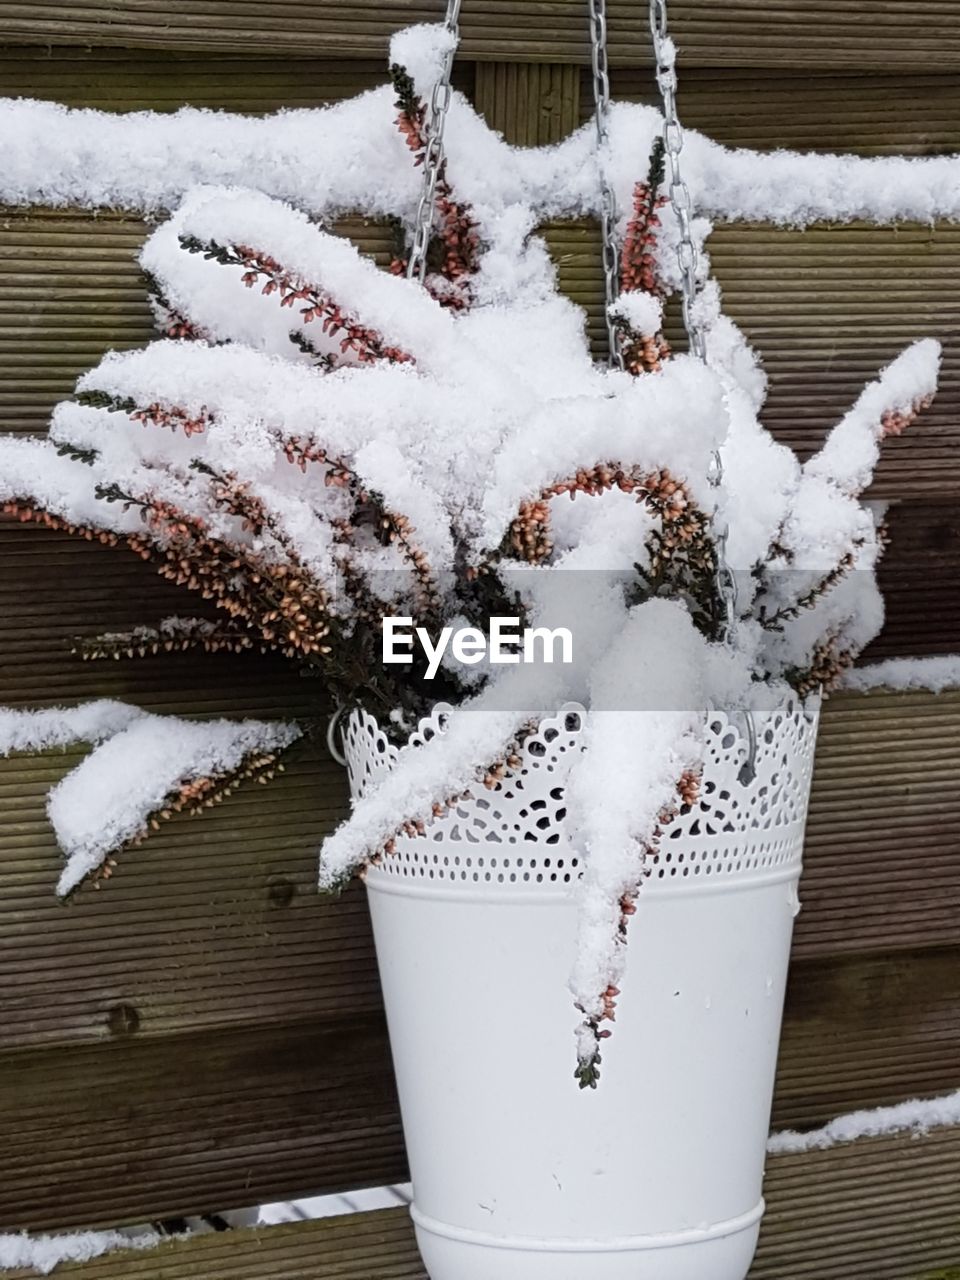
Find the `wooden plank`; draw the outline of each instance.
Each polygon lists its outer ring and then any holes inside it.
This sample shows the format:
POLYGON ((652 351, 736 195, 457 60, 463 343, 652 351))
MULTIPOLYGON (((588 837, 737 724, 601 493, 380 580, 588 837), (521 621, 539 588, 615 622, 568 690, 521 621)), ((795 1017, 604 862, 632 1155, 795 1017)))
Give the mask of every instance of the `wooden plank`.
POLYGON ((134 1008, 140 1035, 161 1035, 213 1026, 286 1023, 378 1011, 380 996, 364 897, 358 885, 340 900, 316 895, 316 848, 345 812, 344 776, 320 748, 309 744, 267 791, 251 784, 201 820, 173 818, 140 849, 123 854, 123 867, 104 892, 83 891, 65 908, 52 894, 61 859, 44 814, 45 791, 80 757, 78 752, 8 759, 0 764, 0 882, 0 965, 4 1048, 102 1040, 118 1006, 134 1008))
MULTIPOLYGON (((57 533, 0 519, 0 552, 5 570, 0 578, 0 704, 46 703, 97 696, 137 696, 155 706, 216 706, 216 699, 231 701, 239 688, 251 689, 255 675, 262 706, 295 705, 303 694, 303 682, 283 660, 248 656, 177 654, 119 663, 83 663, 72 652, 78 636, 126 628, 174 614, 214 614, 198 597, 161 581, 153 570, 123 550, 106 549, 57 533)), ((866 662, 897 656, 942 654, 960 651, 960 502, 903 504, 889 515, 890 545, 881 567, 880 584, 886 600, 887 620, 883 631, 863 655, 866 662)))
POLYGON ((876 1280, 955 1280, 960 1262, 960 1219, 957 1215, 957 1187, 960 1180, 960 1128, 939 1129, 920 1139, 911 1134, 866 1139, 822 1151, 769 1158, 764 1192, 768 1203, 758 1254, 749 1280, 849 1280, 856 1275, 876 1280))
POLYGON ((406 1177, 406 1163, 383 1019, 343 1005, 339 1019, 318 1019, 281 1026, 255 1026, 159 1037, 142 1034, 130 1006, 115 1006, 101 1025, 102 1039, 86 1045, 0 1054, 0 1121, 4 1134, 4 1176, 0 1190, 0 1219, 4 1230, 53 1230, 74 1225, 145 1221, 280 1199, 308 1188, 321 1192, 363 1185, 383 1185, 406 1177))
MULTIPOLYGON (((315 57, 263 56, 258 53, 193 53, 155 48, 131 49, 47 46, 42 48, 0 46, 0 92, 6 97, 28 97, 112 111, 151 110, 171 111, 185 105, 257 114, 288 108, 317 107, 344 100, 388 81, 386 62, 381 58, 334 60, 315 57)), ((0 8, 0 40, 7 38, 0 8)))
POLYGON ((960 691, 942 693, 883 693, 834 695, 826 705, 822 723, 807 832, 801 896, 804 907, 796 925, 795 955, 804 958, 954 945, 960 903, 960 691))
POLYGON ((236 655, 187 652, 120 662, 83 662, 74 652, 78 637, 119 630, 171 616, 213 616, 217 614, 196 595, 162 581, 154 570, 124 549, 112 549, 0 516, 0 705, 40 705, 103 696, 133 699, 155 710, 209 712, 233 706, 250 714, 272 714, 323 709, 323 692, 299 676, 297 670, 281 659, 253 654, 236 655))
POLYGON ((509 144, 520 146, 543 146, 561 141, 578 125, 580 112, 580 73, 578 67, 562 64, 491 63, 477 63, 474 103, 490 127, 502 133, 509 144))
MULTIPOLYGON (((165 1280, 270 1280, 428 1280, 419 1258, 407 1209, 398 1209, 203 1236, 163 1245, 159 1253, 151 1251, 139 1257, 126 1250, 86 1264, 65 1263, 57 1273, 82 1280, 155 1280, 161 1274, 165 1280)), ((4 1273, 11 1280, 36 1280, 34 1271, 14 1270, 4 1273)))
POLYGON ((960 652, 960 501, 932 501, 923 503, 905 503, 892 506, 886 517, 890 541, 877 576, 885 603, 885 622, 881 634, 865 650, 861 661, 870 662, 892 657, 934 655, 960 652))
MULTIPOLYGON (((960 1129, 939 1129, 918 1140, 909 1134, 868 1139, 823 1151, 770 1158, 765 1186, 768 1208, 750 1280, 850 1280, 854 1276, 869 1276, 871 1280, 955 1280, 960 1262, 960 1225, 956 1213, 956 1189, 960 1165, 960 1129)), ((148 1280, 161 1272, 165 1280, 263 1280, 429 1280, 416 1252, 407 1210, 399 1209, 204 1236, 164 1244, 158 1254, 123 1252, 85 1264, 65 1264, 57 1274, 78 1280, 148 1280)), ((27 1280, 29 1272, 10 1271, 10 1280, 27 1280)))
POLYGON ((822 1125, 838 1114, 952 1092, 960 1078, 960 949, 955 947, 793 962, 790 974, 773 1111, 773 1128, 810 1128, 822 1125))
MULTIPOLYGON (((818 152, 848 152, 865 156, 897 154, 924 155, 955 155, 958 145, 957 117, 960 112, 960 74, 933 71, 927 66, 912 69, 893 67, 881 74, 867 72, 863 66, 848 72, 826 71, 813 65, 797 72, 782 64, 774 68, 691 67, 682 55, 679 104, 685 128, 696 129, 723 145, 764 150, 784 148, 818 152)), ((655 104, 659 100, 652 74, 645 68, 614 68, 611 75, 612 99, 655 104)), ((593 113, 593 94, 585 70, 581 101, 581 120, 587 120, 593 113)))
MULTIPOLYGON (((0 7, 0 30, 8 43, 151 47, 370 57, 384 56, 390 33, 408 24, 442 19, 443 0, 398 0, 386 5, 373 0, 273 0, 269 6, 250 0, 166 0, 4 0, 0 7)), ((960 62, 960 41, 950 0, 791 0, 733 0, 719 8, 714 0, 676 0, 671 7, 673 29, 688 65, 880 68, 956 68, 960 62)), ((530 0, 521 6, 502 0, 478 0, 462 12, 463 57, 498 61, 587 62, 589 53, 585 8, 580 0, 530 0)), ((644 65, 650 58, 645 14, 626 0, 613 0, 608 4, 611 53, 615 62, 644 65)))

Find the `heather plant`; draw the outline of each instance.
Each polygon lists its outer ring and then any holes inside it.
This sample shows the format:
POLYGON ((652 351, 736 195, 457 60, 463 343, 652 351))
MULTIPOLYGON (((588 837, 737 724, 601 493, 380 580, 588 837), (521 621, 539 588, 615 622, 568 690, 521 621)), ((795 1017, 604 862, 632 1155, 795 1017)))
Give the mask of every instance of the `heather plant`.
MULTIPOLYGON (((424 287, 405 278, 405 247, 386 273, 295 207, 257 191, 201 186, 155 231, 142 253, 162 337, 142 351, 109 354, 54 413, 48 440, 0 443, 0 492, 7 515, 129 550, 204 604, 209 616, 158 620, 80 642, 89 660, 184 649, 273 652, 319 677, 337 705, 369 709, 401 740, 438 701, 454 707, 444 738, 402 751, 397 768, 324 846, 320 883, 334 888, 473 788, 503 786, 529 728, 570 699, 589 708, 584 753, 569 781, 568 825, 585 855, 582 944, 572 986, 583 1017, 577 1074, 590 1085, 615 1011, 629 919, 667 823, 697 801, 705 707, 719 704, 738 712, 829 689, 878 629, 883 615, 873 573, 884 539, 873 510, 862 502, 883 439, 901 432, 934 394, 938 344, 917 342, 868 388, 814 456, 803 464, 759 425, 765 380, 741 333, 721 312, 718 287, 706 282, 697 304, 709 346, 707 365, 674 351, 664 334, 664 307, 677 288, 674 233, 664 206, 662 148, 654 145, 624 224, 619 297, 613 311, 623 370, 593 360, 579 310, 561 296, 535 226, 540 210, 479 210, 457 194, 455 145, 436 182, 435 232, 424 287), (443 666, 432 680, 420 651, 403 667, 382 661, 382 619, 403 614, 434 639, 445 626, 470 625, 486 633, 494 616, 551 628, 569 618, 569 582, 576 581, 579 659, 573 670, 443 666), (717 587, 719 529, 740 587, 733 627, 717 587), (707 479, 714 449, 724 452, 723 484, 707 479)), ((118 820, 94 830, 73 784, 51 806, 69 862, 61 890, 111 875, 117 854, 179 810, 214 804, 243 778, 269 776, 297 735, 292 727, 219 725, 220 749, 206 751, 199 726, 164 731, 178 763, 125 795, 118 820)), ((408 161, 423 163, 426 109, 410 74, 394 65, 397 123, 408 161)), ((82 765, 88 780, 159 728, 154 716, 116 728, 82 765)))

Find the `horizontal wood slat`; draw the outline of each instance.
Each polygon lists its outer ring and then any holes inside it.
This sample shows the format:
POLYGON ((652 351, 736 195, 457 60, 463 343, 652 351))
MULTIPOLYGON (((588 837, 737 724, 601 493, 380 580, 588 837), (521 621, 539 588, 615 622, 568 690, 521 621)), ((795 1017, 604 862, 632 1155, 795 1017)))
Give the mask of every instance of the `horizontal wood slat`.
POLYGON ((72 1224, 149 1220, 279 1199, 306 1187, 324 1191, 400 1180, 406 1176, 406 1165, 385 1028, 380 1017, 360 1014, 341 1020, 231 1029, 158 1039, 138 1035, 129 1009, 103 1026, 104 1040, 94 1044, 0 1055, 0 1121, 4 1134, 4 1176, 0 1190, 1 1229, 62 1229, 72 1224))
POLYGON ((773 1128, 814 1128, 841 1114, 868 1107, 891 1105, 920 1096, 933 1096, 954 1091, 960 1078, 960 950, 955 946, 942 949, 813 960, 794 959, 790 973, 773 1111, 773 1128))
MULTIPOLYGON (((338 60, 304 57, 292 61, 283 55, 186 53, 162 49, 120 49, 80 47, 9 48, 0 7, 0 96, 44 99, 75 107, 89 107, 115 111, 146 110, 171 111, 185 105, 257 114, 288 108, 317 107, 340 101, 387 82, 388 74, 384 58, 338 60)), ((472 69, 466 63, 458 69, 459 88, 467 88, 472 81, 472 69)))
POLYGON ((833 695, 824 709, 805 846, 805 871, 801 886, 803 909, 797 923, 795 955, 802 958, 955 944, 960 904, 960 691, 942 693, 882 693, 833 695))
MULTIPOLYGON (((163 582, 151 568, 123 550, 111 550, 33 526, 20 526, 0 517, 0 705, 53 703, 97 696, 133 697, 156 709, 213 709, 230 703, 259 714, 323 703, 322 692, 278 659, 249 656, 169 654, 128 662, 84 663, 73 653, 78 637, 184 614, 215 615, 198 597, 163 582)), ((889 513, 890 546, 880 568, 880 584, 885 598, 886 622, 882 634, 864 653, 864 662, 908 655, 933 655, 960 651, 960 503, 903 504, 889 513)))
MULTIPOLYGON (((824 1151, 770 1158, 765 1186, 768 1208, 750 1280, 847 1280, 860 1275, 875 1280, 955 1280, 960 1262, 960 1226, 956 1214, 956 1180, 960 1151, 960 1130, 944 1129, 915 1140, 911 1134, 874 1138, 824 1151)), ((163 1245, 159 1254, 123 1252, 85 1264, 66 1264, 57 1274, 75 1280, 152 1280, 160 1264, 164 1280, 363 1280, 428 1280, 416 1251, 407 1210, 401 1209, 199 1237, 163 1245)), ((28 1280, 26 1271, 13 1271, 10 1280, 28 1280)))
POLYGON ((960 653, 960 501, 908 502, 891 507, 886 518, 889 542, 877 576, 884 599, 885 621, 882 632, 861 656, 864 663, 891 657, 960 653))
POLYGON ((956 1212, 957 1179, 960 1168, 960 1129, 941 1129, 919 1140, 910 1134, 869 1139, 823 1151, 769 1158, 764 1191, 768 1206, 758 1253, 748 1280, 850 1280, 857 1275, 874 1280, 952 1280, 960 1261, 960 1224, 956 1212))
POLYGON ((316 895, 316 848, 346 810, 343 772, 309 745, 269 787, 247 786, 201 819, 173 818, 140 849, 123 854, 123 867, 103 892, 84 891, 64 907, 52 896, 60 858, 44 815, 45 792, 79 757, 79 753, 51 753, 44 757, 13 757, 0 763, 0 964, 3 1018, 2 1048, 102 1039, 117 1006, 133 1007, 143 1036, 239 1023, 263 1025, 377 1011, 380 995, 363 894, 358 885, 340 900, 316 895))
MULTIPOLYGON (((0 970, 3 974, 4 1047, 101 1038, 114 1005, 133 1005, 143 1034, 163 1034, 216 1025, 335 1017, 341 1008, 375 1010, 379 999, 362 895, 356 888, 339 902, 317 897, 314 891, 315 848, 345 811, 345 785, 340 770, 308 744, 267 791, 250 785, 201 820, 175 818, 143 846, 123 854, 121 869, 100 893, 85 889, 65 908, 52 896, 60 859, 43 812, 46 792, 79 758, 78 752, 14 757, 0 763, 0 970)), ((803 960, 954 945, 960 904, 960 790, 957 786, 960 694, 839 695, 826 706, 812 803, 795 956, 803 960)))
MULTIPOLYGON (((957 120, 960 109, 960 74, 892 66, 885 74, 866 73, 862 65, 847 73, 828 72, 814 66, 797 73, 781 63, 775 68, 690 68, 682 50, 680 109, 686 129, 697 129, 723 145, 765 150, 784 148, 822 152, 847 152, 863 155, 908 154, 919 155, 956 154, 959 142, 957 120)), ((610 87, 613 99, 658 104, 657 86, 647 68, 613 68, 610 87)), ((593 112, 593 96, 585 70, 581 95, 581 120, 588 120, 593 112)))
MULTIPOLYGON (((100 1042, 0 1054, 0 1114, 5 1136, 5 1178, 0 1190, 0 1221, 6 1229, 54 1229, 174 1216, 405 1178, 406 1169, 384 1025, 376 1015, 155 1037, 146 1035, 133 1007, 124 1003, 110 1010, 100 1042)), ((775 1128, 816 1125, 848 1109, 888 1104, 953 1088, 960 1059, 960 954, 954 950, 901 957, 795 964, 789 991, 773 1119, 775 1128)))
MULTIPOLYGON (((683 123, 724 144, 765 150, 786 147, 802 150, 851 152, 862 155, 901 154, 954 154, 958 148, 957 118, 960 113, 960 72, 909 72, 896 68, 882 74, 823 72, 816 69, 691 67, 685 61, 682 86, 683 123)), ((10 48, 0 44, 0 92, 7 97, 28 97, 115 111, 172 110, 184 105, 259 114, 285 108, 315 107, 342 100, 387 81, 385 58, 330 59, 276 55, 56 46, 10 48)), ((593 94, 588 69, 561 63, 459 62, 454 69, 454 84, 469 96, 490 124, 516 145, 542 145, 557 141, 593 114, 593 94)), ((655 102, 657 92, 650 68, 613 68, 612 95, 615 100, 655 102)))
MULTIPOLYGON (((443 18, 442 0, 397 0, 387 5, 371 0, 272 0, 268 7, 255 0, 131 0, 5 0, 0 5, 0 30, 7 42, 141 46, 360 56, 382 56, 390 34, 404 25, 443 18)), ((676 0, 672 7, 674 31, 689 65, 716 66, 956 67, 960 62, 960 41, 950 0, 809 0, 736 0, 718 7, 714 0, 676 0)), ((518 5, 505 0, 480 0, 463 8, 463 57, 542 62, 585 62, 588 56, 586 8, 581 0, 540 0, 518 5)), ((609 7, 611 53, 615 61, 640 64, 650 61, 645 15, 627 0, 611 0, 609 7)))

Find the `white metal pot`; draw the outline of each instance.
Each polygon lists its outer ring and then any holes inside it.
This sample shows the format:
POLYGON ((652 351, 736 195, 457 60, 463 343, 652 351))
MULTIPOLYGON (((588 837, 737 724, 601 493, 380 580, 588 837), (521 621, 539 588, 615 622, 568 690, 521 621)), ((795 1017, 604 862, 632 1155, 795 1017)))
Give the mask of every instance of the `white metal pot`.
MULTIPOLYGON (((764 1206, 761 1186, 819 707, 792 701, 759 722, 756 778, 745 786, 737 779, 746 749, 736 725, 720 712, 710 713, 701 803, 668 827, 630 925, 628 967, 598 1089, 581 1091, 573 1076, 576 1016, 567 986, 575 939, 578 861, 563 828, 563 778, 579 747, 584 709, 568 705, 524 744, 522 769, 427 827, 425 836, 399 839, 396 853, 368 871, 367 883, 414 1190, 413 1219, 431 1280, 744 1280, 754 1253, 764 1206)), ((395 760, 396 752, 371 718, 357 713, 344 733, 352 790, 359 796, 395 760)), ((414 735, 424 740, 443 729, 441 708, 414 735)))

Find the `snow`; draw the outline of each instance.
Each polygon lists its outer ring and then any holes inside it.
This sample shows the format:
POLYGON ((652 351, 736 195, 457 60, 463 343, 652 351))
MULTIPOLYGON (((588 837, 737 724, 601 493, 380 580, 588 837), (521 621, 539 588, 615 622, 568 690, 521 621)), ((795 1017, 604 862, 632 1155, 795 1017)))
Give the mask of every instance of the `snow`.
MULTIPOLYGON (((207 776, 230 772, 258 753, 282 751, 301 735, 296 725, 251 720, 192 722, 175 717, 152 715, 128 704, 104 699, 72 707, 25 711, 0 707, 0 757, 16 751, 38 752, 86 742, 95 748, 50 791, 47 811, 67 861, 56 888, 62 896, 73 891, 87 875, 99 868, 110 854, 141 833, 148 818, 165 805, 176 788, 207 776)), ((166 619, 159 634, 175 634, 183 625, 180 619, 166 619)))
POLYGON ((91 1231, 52 1235, 0 1234, 0 1271, 24 1268, 33 1270, 42 1275, 48 1275, 63 1262, 86 1262, 115 1250, 148 1250, 160 1244, 163 1237, 153 1231, 131 1234, 115 1231, 91 1231))
POLYGON ((654 336, 661 330, 663 318, 663 305, 661 300, 654 295, 636 291, 622 293, 614 302, 610 312, 614 317, 623 321, 626 326, 635 333, 642 336, 654 336))
POLYGON ((884 422, 888 414, 908 414, 935 394, 941 359, 941 345, 933 339, 923 339, 912 344, 882 371, 879 378, 866 387, 851 410, 832 430, 818 453, 805 464, 803 470, 805 477, 823 479, 846 494, 859 496, 869 483, 878 460, 885 429, 884 422))
MULTIPOLYGON (((6 203, 120 208, 145 213, 174 207, 189 188, 202 184, 255 187, 323 218, 354 209, 373 216, 410 215, 419 195, 419 172, 406 163, 405 145, 393 128, 393 90, 386 86, 322 109, 286 110, 260 118, 189 108, 172 113, 109 113, 25 99, 0 99, 0 201, 6 203)), ((693 130, 685 132, 684 173, 697 211, 708 217, 804 226, 819 220, 875 222, 955 220, 960 213, 957 157, 862 157, 726 148, 693 130)), ((562 143, 544 148, 511 148, 487 127, 460 93, 454 93, 445 134, 454 184, 464 198, 490 211, 519 203, 535 206, 549 216, 575 216, 596 212, 598 189, 593 124, 587 124, 562 143)), ((644 156, 663 125, 658 111, 646 106, 617 102, 611 108, 608 165, 621 209, 628 209, 638 156, 644 156)), ((428 54, 413 67, 419 86, 431 84, 437 56, 428 54)))
POLYGON ((25 711, 0 707, 0 755, 7 755, 15 751, 34 752, 66 747, 79 743, 97 744, 127 728, 145 714, 137 708, 121 702, 104 699, 71 708, 58 707, 34 711, 25 711))
POLYGON ((846 673, 840 687, 849 691, 866 692, 873 690, 909 691, 927 690, 937 693, 960 688, 960 655, 952 655, 890 659, 856 668, 846 673))
POLYGON ((255 721, 231 722, 223 720, 193 723, 173 717, 142 715, 107 739, 50 792, 47 812, 67 861, 56 888, 60 895, 68 894, 102 865, 109 855, 141 833, 149 816, 162 809, 177 788, 195 780, 234 771, 253 753, 281 751, 300 735, 296 726, 255 721))
POLYGON ((888 1136, 911 1131, 920 1136, 935 1128, 960 1124, 960 1090, 949 1095, 921 1100, 917 1099, 890 1106, 853 1112, 834 1119, 822 1128, 808 1132, 784 1131, 771 1135, 767 1149, 772 1155, 793 1154, 826 1149, 868 1137, 888 1136))

